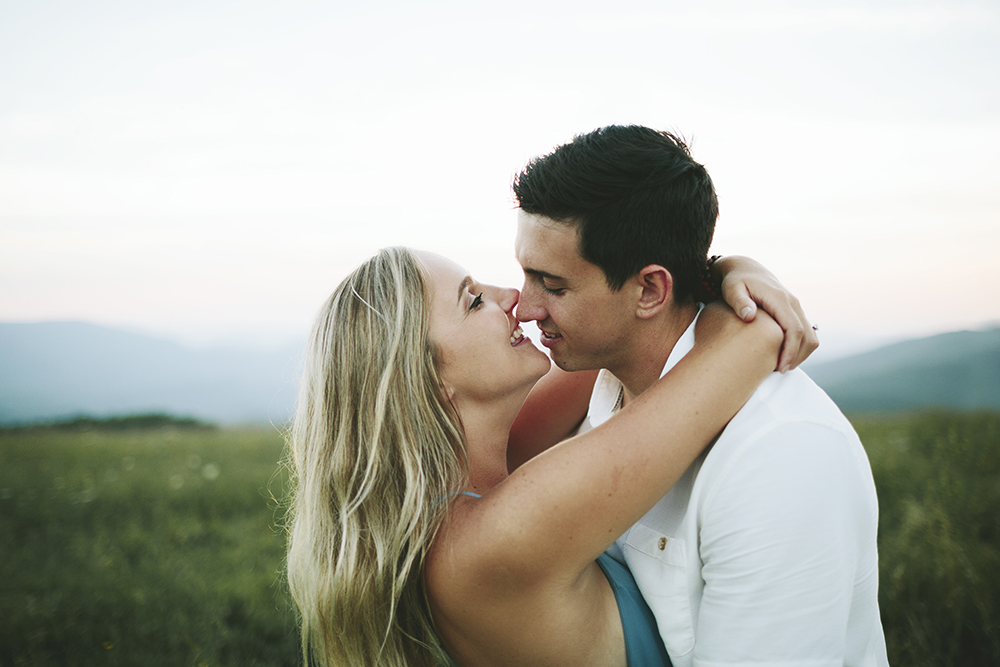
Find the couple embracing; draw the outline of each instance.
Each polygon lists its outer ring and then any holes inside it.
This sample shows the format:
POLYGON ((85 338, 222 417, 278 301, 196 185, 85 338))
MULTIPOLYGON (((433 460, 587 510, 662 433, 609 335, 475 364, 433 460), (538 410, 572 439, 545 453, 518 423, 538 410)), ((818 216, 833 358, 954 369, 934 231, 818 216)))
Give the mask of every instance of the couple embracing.
POLYGON ((321 309, 312 333, 298 409, 290 440, 294 485, 287 566, 291 589, 300 612, 306 664, 335 665, 587 666, 886 665, 877 601, 877 504, 868 461, 853 429, 829 398, 795 367, 816 347, 816 337, 794 299, 758 264, 739 257, 705 264, 717 215, 716 193, 707 173, 675 136, 646 128, 611 126, 579 137, 528 164, 514 181, 519 214, 515 253, 526 276, 522 291, 481 284, 455 263, 436 255, 399 248, 383 250, 348 276, 321 309), (523 321, 537 321, 548 356, 520 332, 523 321), (720 279, 724 303, 705 296, 720 279))

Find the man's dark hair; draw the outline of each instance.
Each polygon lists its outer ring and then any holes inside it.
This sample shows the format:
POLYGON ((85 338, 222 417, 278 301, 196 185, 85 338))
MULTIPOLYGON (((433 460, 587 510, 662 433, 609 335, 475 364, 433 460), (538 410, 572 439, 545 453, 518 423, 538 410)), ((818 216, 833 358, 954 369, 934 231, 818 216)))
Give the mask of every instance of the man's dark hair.
POLYGON ((514 179, 513 190, 520 209, 577 227, 581 257, 603 269, 609 287, 617 291, 645 265, 662 264, 672 275, 674 300, 684 302, 694 294, 711 242, 718 213, 717 196, 706 168, 693 160, 683 140, 670 133, 639 126, 608 126, 577 137, 546 155, 534 158, 514 179))

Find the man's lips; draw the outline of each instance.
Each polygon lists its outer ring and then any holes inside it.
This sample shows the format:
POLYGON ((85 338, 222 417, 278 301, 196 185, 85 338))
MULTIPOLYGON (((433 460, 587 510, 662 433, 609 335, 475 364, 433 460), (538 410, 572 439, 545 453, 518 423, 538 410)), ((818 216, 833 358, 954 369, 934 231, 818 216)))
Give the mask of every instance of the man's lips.
POLYGON ((563 338, 558 334, 553 334, 541 329, 540 330, 541 334, 541 338, 540 340, 541 344, 547 348, 550 348, 563 338))

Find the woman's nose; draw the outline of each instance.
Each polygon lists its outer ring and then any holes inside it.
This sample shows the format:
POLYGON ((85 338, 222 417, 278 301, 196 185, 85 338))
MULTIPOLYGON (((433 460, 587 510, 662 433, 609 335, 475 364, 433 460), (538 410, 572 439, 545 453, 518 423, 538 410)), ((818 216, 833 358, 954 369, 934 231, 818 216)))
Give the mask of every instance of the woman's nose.
POLYGON ((513 288, 499 288, 499 294, 498 301, 503 310, 509 313, 513 311, 519 300, 520 294, 518 290, 513 288))

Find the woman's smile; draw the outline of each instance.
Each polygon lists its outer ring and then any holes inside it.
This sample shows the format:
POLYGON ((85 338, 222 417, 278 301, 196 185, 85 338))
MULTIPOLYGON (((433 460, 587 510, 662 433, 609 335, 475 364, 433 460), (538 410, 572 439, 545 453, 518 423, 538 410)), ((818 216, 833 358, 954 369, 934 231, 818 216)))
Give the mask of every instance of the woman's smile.
POLYGON ((515 328, 510 337, 510 342, 512 347, 516 347, 524 342, 525 338, 524 334, 519 322, 517 322, 515 328))

